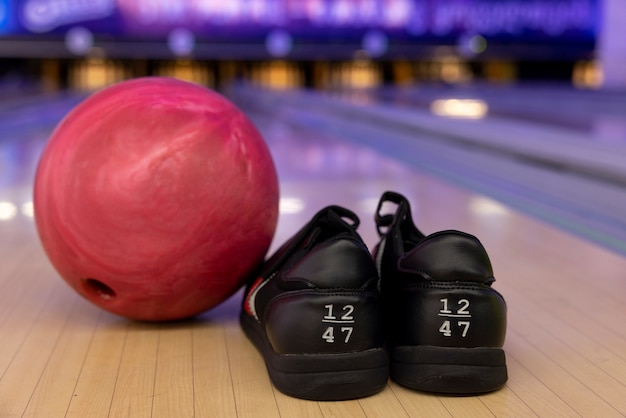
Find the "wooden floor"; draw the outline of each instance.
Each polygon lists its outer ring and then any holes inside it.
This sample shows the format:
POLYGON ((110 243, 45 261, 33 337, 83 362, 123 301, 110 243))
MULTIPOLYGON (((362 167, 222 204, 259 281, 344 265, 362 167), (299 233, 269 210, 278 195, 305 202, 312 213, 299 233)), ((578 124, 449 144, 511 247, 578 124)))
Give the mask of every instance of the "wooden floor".
POLYGON ((282 210, 273 249, 291 235, 319 209, 328 204, 341 204, 354 210, 362 219, 361 233, 370 247, 377 241, 372 219, 376 200, 387 189, 401 191, 411 199, 415 220, 425 233, 453 227, 478 235, 491 255, 497 281, 494 286, 504 295, 509 307, 506 350, 509 380, 503 389, 486 395, 467 397, 441 396, 408 390, 390 381, 381 393, 359 400, 340 402, 309 402, 288 397, 272 388, 261 357, 243 335, 237 323, 241 293, 234 296, 219 307, 192 320, 170 324, 148 324, 129 321, 103 311, 80 298, 55 274, 38 241, 28 203, 38 142, 43 143, 45 131, 26 138, 31 150, 23 150, 13 142, 0 139, 0 176, 0 356, 0 417, 451 417, 575 417, 626 417, 626 259, 526 216, 485 197, 472 194, 384 158, 367 149, 308 132, 296 132, 284 124, 263 122, 262 130, 272 148, 281 178, 282 210), (24 152, 7 153, 7 145, 24 152), (9 167, 6 162, 20 160, 20 164, 9 167))

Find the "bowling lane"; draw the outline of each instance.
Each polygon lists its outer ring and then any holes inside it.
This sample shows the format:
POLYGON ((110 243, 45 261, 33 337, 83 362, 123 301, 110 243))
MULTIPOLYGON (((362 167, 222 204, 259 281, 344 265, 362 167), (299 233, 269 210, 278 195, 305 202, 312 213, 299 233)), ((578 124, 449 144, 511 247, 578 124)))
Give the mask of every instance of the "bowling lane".
MULTIPOLYGON (((261 409, 264 416, 395 416, 464 416, 469 409, 477 416, 623 416, 626 412, 623 388, 626 383, 626 336, 623 325, 626 319, 621 298, 626 288, 623 278, 626 259, 525 215, 514 207, 446 180, 399 158, 391 157, 376 148, 348 138, 332 118, 320 118, 308 129, 283 108, 261 113, 251 102, 241 104, 265 136, 276 163, 281 185, 280 219, 273 249, 287 239, 324 205, 337 204, 353 209, 362 220, 359 230, 371 248, 378 240, 372 217, 380 193, 391 188, 404 194, 411 200, 414 218, 424 233, 453 228, 476 234, 490 253, 497 280, 495 287, 504 294, 509 306, 508 332, 505 347, 510 380, 502 390, 484 396, 453 398, 406 390, 392 382, 378 395, 351 402, 315 403, 288 398, 272 389, 261 357, 241 333, 237 321, 241 294, 237 294, 219 307, 195 319, 171 324, 150 324, 128 321, 107 313, 83 300, 62 282, 45 257, 35 233, 32 217, 17 209, 0 223, 0 416, 62 417, 149 416, 217 416, 258 417, 261 409)), ((0 192, 20 208, 19 196, 30 196, 36 162, 52 125, 35 123, 20 136, 0 138, 2 181, 0 192)))
POLYGON ((454 108, 448 114, 437 105, 450 105, 455 103, 484 104, 485 114, 476 116, 477 125, 483 124, 485 128, 464 134, 476 147, 476 151, 486 153, 500 153, 502 164, 484 159, 481 163, 494 176, 506 178, 508 173, 525 181, 512 181, 511 185, 520 189, 520 195, 532 193, 537 201, 558 211, 571 213, 571 221, 564 221, 560 215, 551 216, 544 209, 527 207, 531 212, 570 230, 625 253, 626 229, 626 185, 626 114, 626 92, 576 89, 565 85, 544 84, 532 85, 473 85, 451 87, 425 86, 371 90, 372 100, 392 107, 426 111, 454 122, 454 108), (581 229, 580 225, 589 225, 587 232, 581 229), (491 135, 493 139, 485 141, 491 135))
MULTIPOLYGON (((376 90, 355 90, 320 94, 311 92, 261 93, 242 88, 234 91, 241 99, 261 112, 281 115, 293 124, 340 136, 355 143, 367 145, 379 153, 401 161, 413 167, 515 207, 531 215, 618 252, 626 254, 626 146, 626 141, 609 141, 592 135, 542 124, 489 115, 492 107, 482 108, 487 114, 466 112, 476 110, 476 98, 466 104, 461 99, 466 88, 460 88, 457 99, 450 98, 456 90, 446 88, 448 100, 434 95, 430 104, 439 99, 453 105, 448 114, 434 114, 429 110, 408 104, 399 105, 378 99, 376 90)), ((593 101, 587 102, 588 91, 579 97, 575 90, 562 95, 577 99, 579 107, 594 108, 593 101)), ((524 102, 527 107, 543 106, 538 97, 519 88, 520 96, 533 96, 524 102)), ((616 100, 610 107, 614 113, 619 113, 622 95, 615 94, 616 100)), ((518 91, 501 87, 503 92, 518 91)), ((398 89, 398 95, 406 90, 398 89)))
POLYGON ((369 90, 370 99, 386 103, 398 107, 415 108, 434 112, 434 103, 449 100, 474 100, 483 102, 488 109, 483 118, 506 119, 527 123, 538 124, 576 134, 584 134, 590 141, 603 141, 626 142, 626 93, 617 91, 608 91, 576 89, 565 85, 543 84, 513 85, 477 84, 448 86, 444 85, 421 85, 403 88, 382 88, 369 90))

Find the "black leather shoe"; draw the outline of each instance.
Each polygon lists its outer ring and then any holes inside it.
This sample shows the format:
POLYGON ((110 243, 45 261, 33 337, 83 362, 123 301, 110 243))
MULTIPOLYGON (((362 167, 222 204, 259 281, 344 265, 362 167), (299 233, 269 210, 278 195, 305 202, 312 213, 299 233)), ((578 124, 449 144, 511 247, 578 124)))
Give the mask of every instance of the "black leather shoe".
POLYGON ((491 287, 494 279, 491 263, 484 247, 476 237, 459 231, 449 230, 425 236, 414 225, 408 200, 398 193, 384 192, 378 206, 375 219, 381 240, 373 251, 381 279, 381 287, 390 354, 390 375, 397 383, 414 389, 433 392, 459 394, 485 393, 499 388, 508 380, 503 346, 506 330, 506 305, 502 296, 491 287), (394 207, 392 213, 382 213, 389 206, 394 207))
POLYGON ((247 286, 239 321, 245 333, 263 355, 269 375, 276 388, 289 396, 313 400, 344 400, 362 397, 376 393, 386 385, 388 378, 388 358, 382 347, 384 342, 377 269, 369 252, 356 230, 360 220, 351 211, 337 206, 331 206, 322 210, 266 262, 258 278, 247 286))

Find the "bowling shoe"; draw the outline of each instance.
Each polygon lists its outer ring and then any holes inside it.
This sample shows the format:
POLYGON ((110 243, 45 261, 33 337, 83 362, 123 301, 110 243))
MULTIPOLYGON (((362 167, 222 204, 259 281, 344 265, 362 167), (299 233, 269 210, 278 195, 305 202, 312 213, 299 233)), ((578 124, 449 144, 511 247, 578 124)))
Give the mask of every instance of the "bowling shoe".
POLYGON ((380 285, 390 356, 390 376, 397 383, 418 390, 441 393, 468 394, 490 392, 500 387, 508 380, 503 346, 506 329, 506 304, 501 294, 492 288, 494 277, 490 260, 484 247, 476 237, 460 231, 446 230, 426 236, 416 228, 413 222, 409 202, 404 196, 394 192, 385 192, 380 199, 375 217, 380 240, 374 249, 373 254, 381 279, 380 285))
POLYGON ((245 292, 240 320, 242 329, 264 358, 267 370, 274 386, 287 395, 310 400, 342 400, 358 398, 376 393, 386 385, 388 378, 388 358, 383 348, 384 338, 377 270, 370 253, 356 229, 359 223, 358 217, 347 209, 337 206, 330 206, 316 213, 315 217, 272 255, 262 267, 259 277, 249 283, 245 292))

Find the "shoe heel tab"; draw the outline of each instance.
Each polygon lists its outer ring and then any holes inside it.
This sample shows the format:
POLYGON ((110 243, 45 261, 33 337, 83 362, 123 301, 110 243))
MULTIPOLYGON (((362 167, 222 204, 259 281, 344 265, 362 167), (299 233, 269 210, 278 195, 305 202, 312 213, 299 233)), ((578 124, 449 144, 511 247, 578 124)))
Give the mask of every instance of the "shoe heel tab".
POLYGON ((357 229, 360 224, 360 220, 358 216, 352 211, 346 208, 339 206, 333 205, 327 207, 319 212, 318 215, 321 217, 325 216, 334 217, 350 227, 355 230, 357 229))
POLYGON ((287 270, 279 279, 279 287, 292 290, 306 288, 331 289, 335 288, 352 289, 360 289, 366 283, 379 278, 373 259, 364 243, 351 237, 343 237, 326 241, 319 244, 310 252, 287 270))
POLYGON ((428 239, 435 239, 440 236, 447 237, 451 237, 448 239, 461 239, 475 242, 478 245, 483 246, 479 239, 474 235, 463 231, 452 229, 444 230, 435 232, 426 237, 428 239))
POLYGON ((399 223, 405 222, 409 225, 411 229, 416 229, 412 219, 410 204, 407 198, 399 193, 391 191, 385 191, 382 195, 378 203, 374 218, 376 224, 377 232, 381 237, 387 233, 390 228, 399 223), (389 209, 392 213, 386 213, 389 209))
POLYGON ((418 273, 430 280, 439 281, 457 281, 478 282, 489 285, 495 281, 491 262, 486 250, 477 237, 460 231, 452 230, 446 230, 429 235, 419 245, 399 259, 398 266, 401 271, 407 272, 418 273))

